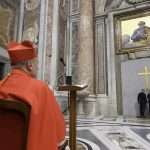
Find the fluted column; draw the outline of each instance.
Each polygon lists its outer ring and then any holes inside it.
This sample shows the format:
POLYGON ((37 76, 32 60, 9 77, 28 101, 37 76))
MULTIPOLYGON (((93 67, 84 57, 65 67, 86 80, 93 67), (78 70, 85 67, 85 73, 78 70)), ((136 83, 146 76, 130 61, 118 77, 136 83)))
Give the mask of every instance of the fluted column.
POLYGON ((80 0, 80 7, 79 28, 79 53, 78 58, 79 62, 78 70, 79 68, 78 74, 79 80, 81 84, 88 84, 88 88, 84 89, 89 92, 92 93, 94 92, 94 55, 93 36, 93 0, 80 0))

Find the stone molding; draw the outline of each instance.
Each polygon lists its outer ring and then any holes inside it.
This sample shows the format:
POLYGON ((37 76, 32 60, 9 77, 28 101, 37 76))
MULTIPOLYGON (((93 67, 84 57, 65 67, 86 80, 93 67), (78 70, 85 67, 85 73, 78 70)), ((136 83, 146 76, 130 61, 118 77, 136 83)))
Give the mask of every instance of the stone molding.
POLYGON ((147 1, 150 1, 148 0, 126 0, 128 3, 135 4, 147 1))

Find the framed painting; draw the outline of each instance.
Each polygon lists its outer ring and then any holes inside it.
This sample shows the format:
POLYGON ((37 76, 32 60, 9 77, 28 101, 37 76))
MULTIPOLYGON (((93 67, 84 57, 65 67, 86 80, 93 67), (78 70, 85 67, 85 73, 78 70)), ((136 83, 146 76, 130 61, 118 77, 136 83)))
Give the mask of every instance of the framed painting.
POLYGON ((116 16, 114 17, 115 25, 114 23, 115 29, 115 45, 118 54, 126 53, 143 50, 150 49, 150 10, 146 10, 148 11, 144 11, 134 12, 122 15, 116 16))

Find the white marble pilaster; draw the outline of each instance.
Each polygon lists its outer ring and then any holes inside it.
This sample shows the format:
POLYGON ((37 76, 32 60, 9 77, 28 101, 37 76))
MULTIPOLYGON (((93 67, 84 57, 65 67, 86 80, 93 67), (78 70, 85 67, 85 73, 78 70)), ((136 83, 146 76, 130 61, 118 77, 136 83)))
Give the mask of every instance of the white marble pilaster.
POLYGON ((106 32, 107 36, 107 57, 108 69, 107 67, 108 75, 108 92, 109 102, 108 107, 109 105, 108 110, 110 115, 112 112, 112 111, 117 114, 117 105, 116 88, 116 74, 115 69, 116 71, 115 64, 116 59, 115 56, 115 49, 114 44, 115 46, 114 35, 114 29, 113 14, 110 13, 108 16, 108 20, 106 21, 107 33, 106 32), (113 105, 112 107, 110 106, 113 105))
POLYGON ((46 47, 46 37, 47 33, 46 35, 47 31, 47 12, 48 0, 41 0, 41 4, 40 17, 40 23, 39 38, 38 52, 39 62, 39 66, 38 77, 40 80, 44 80, 45 63, 45 59, 46 47))
POLYGON ((52 37, 52 52, 51 67, 52 65, 51 70, 51 76, 50 85, 54 91, 54 89, 56 84, 57 78, 57 62, 58 58, 57 60, 58 54, 58 34, 59 18, 59 0, 54 0, 53 9, 53 22, 52 37))
POLYGON ((18 38, 18 42, 21 42, 22 38, 23 25, 24 15, 24 10, 25 0, 21 0, 20 7, 20 11, 19 15, 20 13, 19 20, 19 25, 18 38))

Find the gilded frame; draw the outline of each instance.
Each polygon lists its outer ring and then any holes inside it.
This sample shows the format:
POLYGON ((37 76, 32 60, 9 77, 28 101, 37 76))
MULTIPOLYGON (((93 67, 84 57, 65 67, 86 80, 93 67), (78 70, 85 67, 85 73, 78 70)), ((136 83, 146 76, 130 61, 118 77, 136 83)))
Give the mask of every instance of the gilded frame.
POLYGON ((115 47, 118 55, 119 54, 128 53, 138 51, 150 49, 150 9, 149 9, 145 11, 131 12, 127 14, 118 15, 114 16, 114 24, 115 30, 114 28, 115 34, 115 47), (140 26, 144 26, 140 28, 139 28, 140 26))

